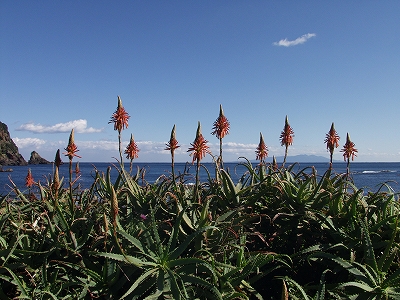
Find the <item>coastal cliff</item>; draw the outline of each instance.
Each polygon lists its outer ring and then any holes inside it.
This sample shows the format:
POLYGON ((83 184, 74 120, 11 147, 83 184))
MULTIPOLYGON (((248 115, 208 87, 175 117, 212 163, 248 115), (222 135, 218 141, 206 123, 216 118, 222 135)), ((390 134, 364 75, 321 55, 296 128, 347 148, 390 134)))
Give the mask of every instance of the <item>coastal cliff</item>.
POLYGON ((0 165, 15 165, 13 166, 22 165, 27 165, 27 163, 23 157, 19 152, 18 148, 11 138, 8 129, 7 125, 1 122, 0 123, 0 165))

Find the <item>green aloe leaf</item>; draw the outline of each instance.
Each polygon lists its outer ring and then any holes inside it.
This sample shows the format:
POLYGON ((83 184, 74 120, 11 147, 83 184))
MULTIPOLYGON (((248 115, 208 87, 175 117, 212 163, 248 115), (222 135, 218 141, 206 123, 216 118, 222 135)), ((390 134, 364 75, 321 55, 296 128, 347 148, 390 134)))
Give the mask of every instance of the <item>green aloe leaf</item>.
POLYGON ((97 256, 105 257, 119 261, 131 264, 140 268, 146 266, 153 266, 153 267, 157 265, 156 263, 144 261, 136 257, 135 257, 128 255, 124 255, 112 253, 98 252, 88 252, 91 254, 97 256))
POLYGON ((288 277, 277 277, 280 278, 285 282, 290 285, 294 287, 302 296, 302 299, 305 300, 311 300, 302 286, 294 280, 288 277))
POLYGON ((161 269, 160 268, 157 278, 157 287, 156 291, 152 294, 146 297, 145 300, 154 300, 159 298, 163 293, 165 289, 165 281, 164 277, 165 275, 165 271, 161 269))
MULTIPOLYGON (((51 299, 57 300, 60 298, 49 291, 44 290, 43 292, 42 290, 40 294, 49 296, 51 299)), ((42 298, 43 300, 43 297, 42 298)))
POLYGON ((371 292, 375 289, 364 283, 358 282, 346 282, 338 286, 341 288, 348 287, 352 287, 363 290, 363 291, 370 292, 371 292))
POLYGON ((214 229, 218 230, 218 228, 214 226, 208 226, 198 229, 186 238, 183 243, 182 243, 169 254, 169 259, 172 260, 177 258, 186 250, 189 245, 194 239, 197 236, 203 232, 208 230, 210 229, 214 229))
POLYGON ((16 285, 17 287, 17 288, 21 294, 19 295, 18 299, 31 299, 31 297, 29 295, 29 291, 27 288, 27 284, 24 282, 20 280, 19 276, 18 276, 10 269, 7 267, 3 266, 0 268, 3 268, 8 271, 8 272, 12 277, 13 278, 12 283, 16 285))
POLYGON ((344 269, 355 276, 357 280, 362 281, 360 282, 368 283, 372 284, 367 276, 357 268, 351 263, 345 260, 338 256, 329 253, 321 252, 317 252, 319 253, 315 253, 309 257, 314 257, 330 259, 336 263, 344 269))
POLYGON ((238 292, 229 292, 227 293, 223 293, 222 297, 223 297, 224 300, 237 300, 239 299, 248 300, 249 298, 246 294, 238 292))
POLYGON ((225 192, 226 196, 226 198, 233 201, 234 205, 238 205, 240 202, 239 196, 237 195, 237 191, 232 179, 228 173, 223 169, 221 169, 221 173, 223 182, 223 188, 225 192))
POLYGON ((371 268, 377 272, 378 272, 378 265, 375 256, 373 244, 371 240, 369 231, 367 226, 364 221, 360 222, 364 240, 364 255, 365 261, 371 268))
POLYGON ((148 253, 149 251, 150 250, 145 250, 142 244, 139 240, 132 236, 124 230, 122 229, 117 229, 117 232, 123 236, 125 238, 135 247, 143 254, 147 254, 147 252, 150 256, 152 253, 148 253))
MULTIPOLYGON (((139 285, 145 285, 144 281, 150 277, 151 277, 159 270, 155 269, 151 269, 141 275, 132 285, 128 290, 121 298, 121 300, 125 298, 131 294, 139 285)), ((155 282, 151 282, 152 286, 154 283, 155 282)), ((148 287, 146 286, 148 290, 151 286, 148 287)), ((136 295, 139 296, 141 295, 136 295)))
POLYGON ((222 295, 221 294, 214 284, 208 282, 202 278, 192 275, 185 274, 181 274, 180 277, 185 283, 190 283, 197 286, 199 285, 206 288, 212 292, 215 297, 214 299, 222 299, 222 295))

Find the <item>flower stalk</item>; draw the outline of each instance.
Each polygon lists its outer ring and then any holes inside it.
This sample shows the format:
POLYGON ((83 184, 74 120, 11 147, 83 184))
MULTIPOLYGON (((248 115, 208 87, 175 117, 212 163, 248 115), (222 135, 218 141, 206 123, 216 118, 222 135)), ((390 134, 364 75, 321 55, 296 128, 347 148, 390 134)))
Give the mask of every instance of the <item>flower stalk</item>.
POLYGON ((273 171, 277 171, 278 169, 278 164, 275 156, 273 156, 272 161, 272 169, 273 171))
POLYGON ((218 167, 223 168, 222 149, 222 140, 225 136, 229 134, 230 124, 228 120, 225 116, 223 110, 221 103, 220 106, 220 110, 219 115, 215 122, 213 124, 213 130, 211 134, 216 136, 219 140, 219 156, 217 161, 218 163, 218 167))
POLYGON ((27 175, 25 179, 25 183, 26 187, 30 188, 29 189, 35 184, 31 171, 31 170, 29 167, 27 175))
POLYGON ((256 160, 258 160, 260 161, 260 165, 264 165, 265 163, 265 158, 268 157, 268 148, 264 141, 262 133, 260 131, 260 140, 255 152, 256 154, 256 160))
POLYGON ((58 197, 58 190, 60 185, 59 180, 59 167, 62 163, 62 161, 60 155, 60 150, 58 149, 56 153, 54 162, 55 168, 54 174, 53 176, 52 189, 56 200, 58 197))
POLYGON ((355 156, 358 156, 355 154, 359 152, 358 151, 355 147, 355 144, 351 141, 349 133, 347 133, 346 142, 341 151, 342 152, 343 152, 344 161, 347 161, 346 177, 349 177, 350 171, 350 157, 353 162, 355 156))
MULTIPOLYGON (((200 178, 199 180, 200 163, 207 153, 210 154, 209 147, 207 144, 208 142, 204 137, 202 134, 201 129, 201 125, 199 121, 196 134, 196 137, 193 143, 191 143, 191 147, 189 148, 187 152, 191 152, 189 156, 192 156, 192 163, 193 165, 195 161, 197 162, 196 171, 196 180, 195 189, 194 194, 195 192, 195 198, 197 198, 199 184, 200 178)), ((200 197, 199 199, 198 198, 200 204, 200 197)))
POLYGON ((166 143, 166 148, 164 149, 170 151, 171 155, 171 168, 172 176, 174 184, 176 184, 175 179, 174 157, 175 150, 180 147, 176 138, 176 126, 174 123, 173 129, 172 127, 170 139, 168 143, 166 143))
POLYGON ((29 199, 33 199, 34 197, 32 191, 31 192, 32 187, 35 183, 34 179, 31 172, 31 170, 29 167, 27 175, 25 179, 25 184, 27 188, 28 186, 29 194, 29 199))
POLYGON ((286 116, 285 121, 285 123, 283 131, 281 133, 280 138, 281 142, 281 146, 285 146, 285 153, 283 162, 282 166, 284 166, 286 162, 288 152, 288 148, 293 142, 294 132, 288 121, 288 116, 286 116))
POLYGON ((77 157, 80 158, 82 157, 76 154, 79 151, 74 141, 74 129, 72 129, 70 134, 69 141, 67 148, 65 148, 66 152, 63 153, 69 158, 69 182, 70 198, 71 204, 70 202, 71 210, 72 212, 73 206, 73 196, 72 189, 73 183, 72 176, 73 170, 72 163, 73 157, 77 157))
POLYGON ((126 128, 128 128, 128 121, 130 117, 129 115, 124 108, 122 104, 122 101, 119 95, 118 98, 118 105, 116 110, 111 117, 109 123, 113 123, 114 125, 114 130, 118 131, 118 138, 119 148, 120 162, 122 168, 123 166, 123 162, 121 146, 121 131, 126 128))
POLYGON ((131 136, 130 141, 125 150, 126 158, 129 159, 130 159, 130 173, 132 173, 132 163, 135 158, 138 158, 138 152, 140 151, 135 141, 134 140, 133 134, 131 134, 131 136))
POLYGON ((334 124, 333 121, 331 127, 329 131, 326 135, 325 142, 327 146, 327 151, 331 152, 330 153, 330 169, 332 169, 333 160, 333 156, 334 150, 335 148, 339 147, 339 142, 340 138, 337 133, 334 127, 334 124))

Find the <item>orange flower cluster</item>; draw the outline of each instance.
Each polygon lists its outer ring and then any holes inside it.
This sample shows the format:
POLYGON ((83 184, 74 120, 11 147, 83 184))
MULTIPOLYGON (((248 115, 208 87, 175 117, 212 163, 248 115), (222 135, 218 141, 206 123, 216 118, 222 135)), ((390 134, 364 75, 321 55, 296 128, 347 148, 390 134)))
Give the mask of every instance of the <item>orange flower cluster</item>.
POLYGON ((171 136, 169 141, 166 145, 165 151, 166 150, 172 151, 171 152, 172 155, 176 149, 180 147, 178 144, 178 141, 176 139, 176 135, 175 130, 176 132, 176 126, 174 125, 172 130, 171 132, 171 136))
POLYGON ((213 130, 212 134, 215 135, 216 135, 216 137, 220 139, 224 138, 228 133, 229 135, 230 124, 228 120, 225 116, 222 107, 222 105, 220 105, 220 111, 219 116, 213 125, 213 130))
POLYGON ((127 155, 126 158, 133 160, 133 159, 138 158, 138 152, 140 151, 135 141, 134 140, 133 134, 131 134, 131 136, 129 144, 128 144, 124 153, 127 155))
POLYGON ((262 133, 260 131, 260 141, 258 146, 255 152, 256 152, 256 159, 259 160, 260 160, 260 162, 264 161, 265 159, 268 155, 268 150, 267 146, 264 141, 262 133))
POLYGON ((78 155, 75 153, 79 151, 77 148, 77 147, 74 142, 74 129, 72 129, 70 134, 69 141, 67 148, 65 148, 66 152, 64 152, 65 156, 68 156, 69 160, 72 160, 74 156, 80 158, 82 157, 78 155))
POLYGON ((347 134, 346 142, 341 152, 343 152, 343 156, 345 161, 347 160, 349 161, 351 156, 352 161, 353 159, 354 161, 354 157, 358 155, 355 154, 359 152, 358 151, 355 147, 355 144, 350 140, 350 136, 348 132, 347 134))
POLYGON ((335 148, 339 147, 339 142, 340 138, 337 133, 334 127, 334 123, 333 122, 329 131, 326 135, 325 143, 327 144, 327 151, 328 149, 330 153, 333 154, 335 148))
POLYGON ((283 130, 281 133, 280 137, 281 141, 281 146, 285 146, 287 147, 290 145, 292 145, 293 141, 294 132, 288 121, 288 117, 286 116, 284 129, 283 130))
POLYGON ((122 101, 120 97, 118 95, 118 105, 117 109, 113 114, 109 123, 114 123, 114 130, 117 130, 120 134, 123 129, 128 128, 128 121, 130 117, 128 113, 127 113, 122 105, 122 101))
POLYGON ((204 158, 207 153, 211 153, 209 150, 209 146, 207 145, 208 141, 204 139, 204 138, 201 132, 201 126, 199 121, 197 130, 196 137, 193 143, 191 143, 191 147, 189 148, 187 152, 192 152, 189 156, 193 156, 192 163, 195 161, 199 162, 204 158))
POLYGON ((25 179, 25 183, 26 187, 30 188, 31 187, 35 184, 31 171, 31 170, 29 167, 27 175, 25 179))

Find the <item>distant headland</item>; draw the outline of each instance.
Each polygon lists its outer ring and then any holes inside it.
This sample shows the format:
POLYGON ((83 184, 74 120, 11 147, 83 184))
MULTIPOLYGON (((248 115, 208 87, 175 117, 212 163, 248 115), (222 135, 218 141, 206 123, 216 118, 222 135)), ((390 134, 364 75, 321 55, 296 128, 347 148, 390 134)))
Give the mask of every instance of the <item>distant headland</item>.
POLYGON ((43 158, 35 151, 31 151, 31 156, 28 163, 24 158, 19 152, 18 148, 10 136, 7 125, 1 122, 0 123, 0 171, 12 171, 12 169, 5 169, 1 166, 22 166, 30 164, 49 164, 52 163, 43 158))

